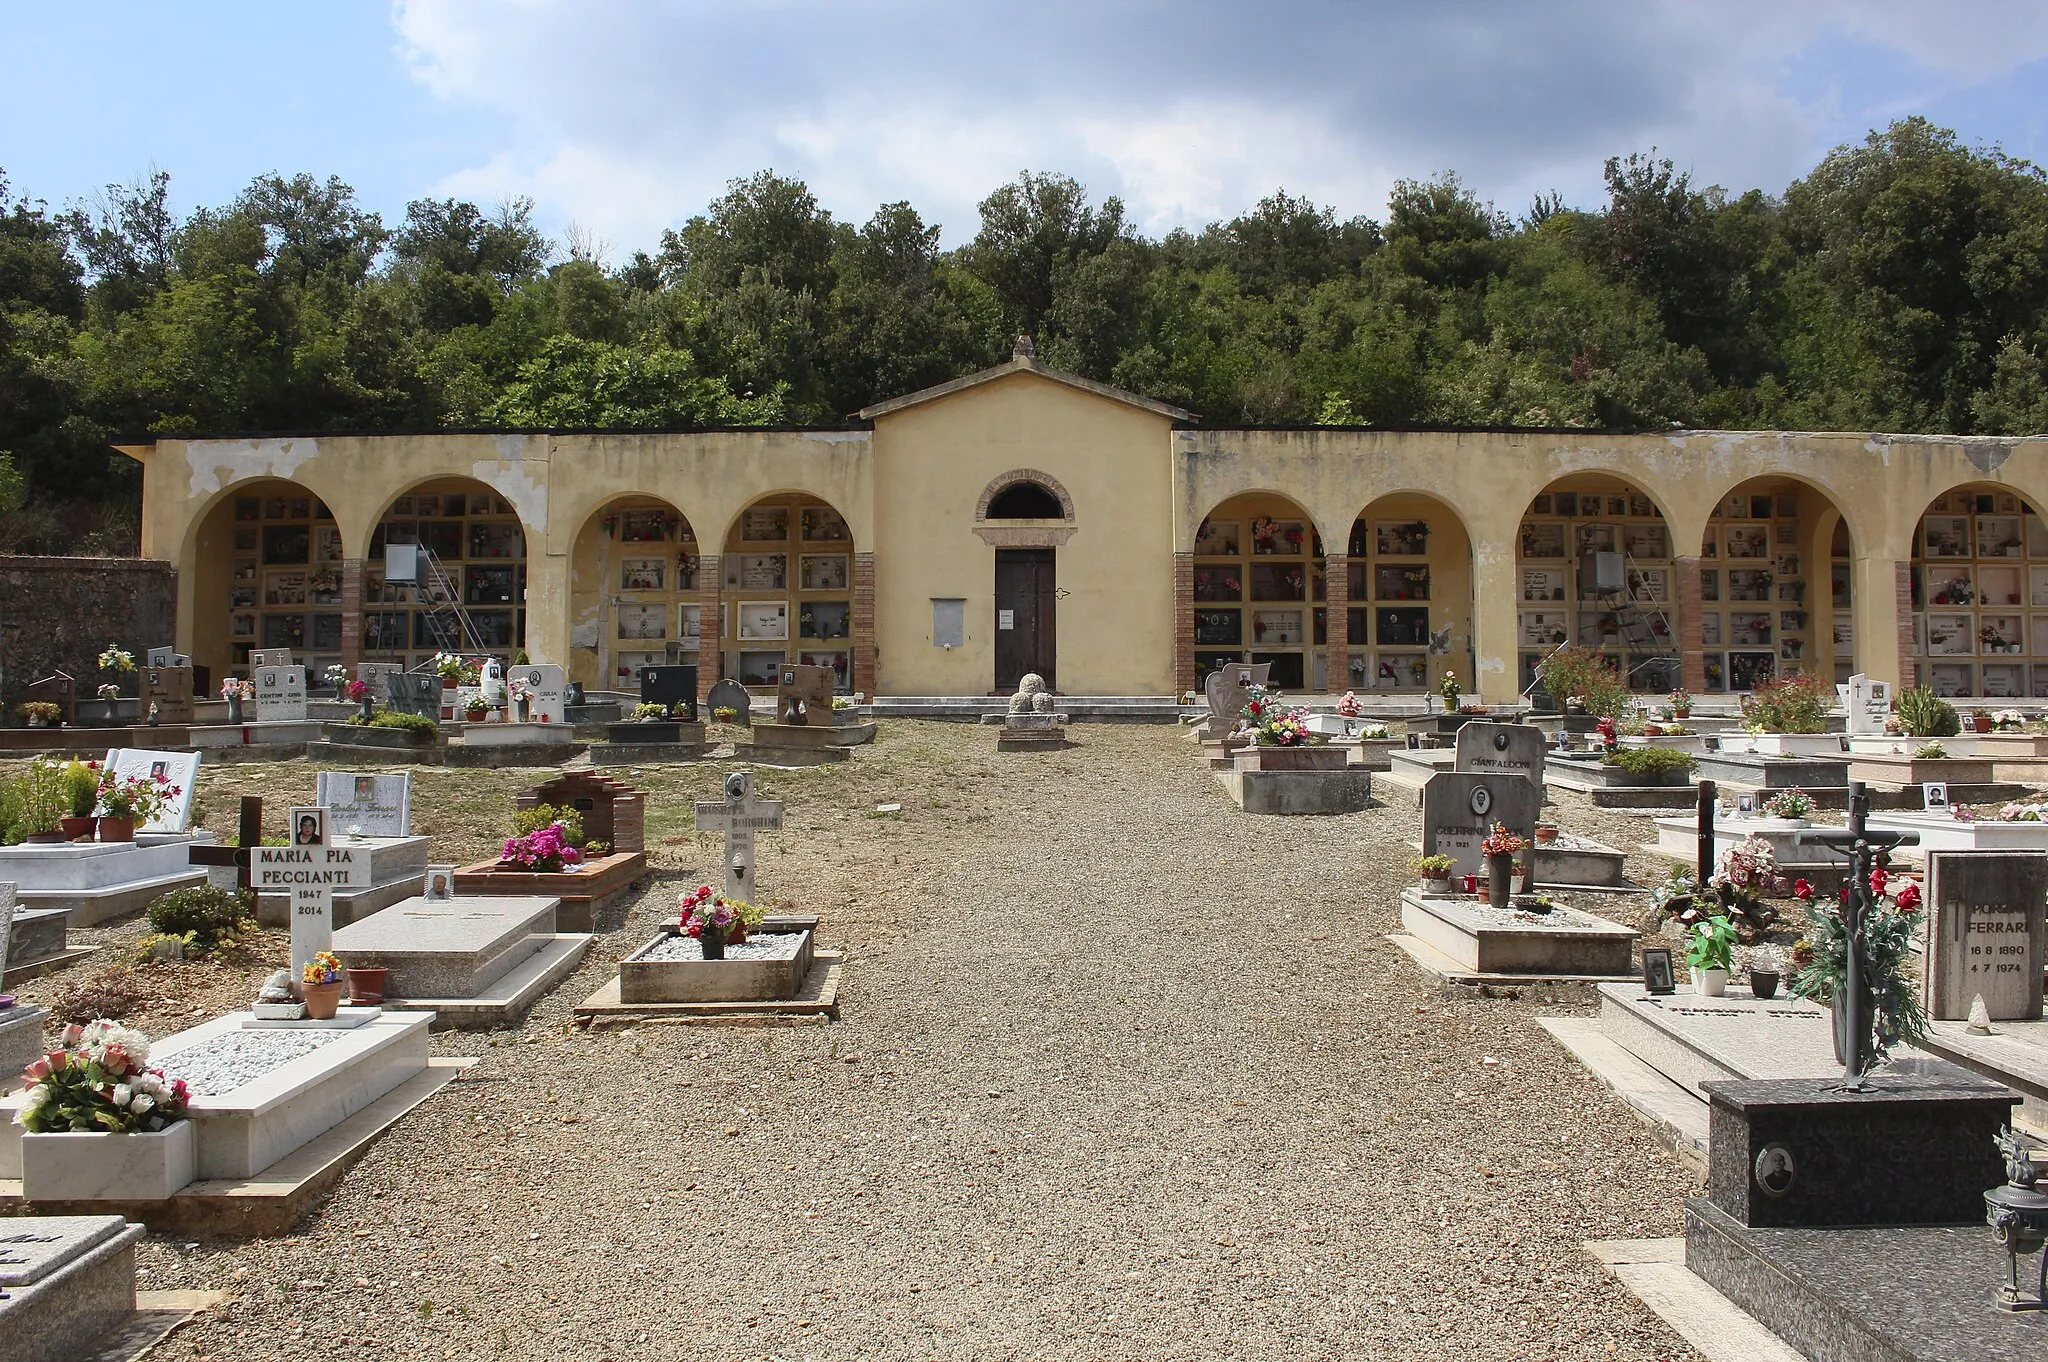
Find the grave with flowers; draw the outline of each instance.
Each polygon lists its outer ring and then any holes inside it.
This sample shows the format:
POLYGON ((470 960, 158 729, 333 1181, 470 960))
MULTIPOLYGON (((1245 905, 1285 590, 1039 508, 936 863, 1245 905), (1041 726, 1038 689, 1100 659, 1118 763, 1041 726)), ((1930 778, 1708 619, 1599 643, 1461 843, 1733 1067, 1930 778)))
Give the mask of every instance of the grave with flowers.
POLYGON ((631 892, 648 873, 644 844, 644 796, 634 788, 594 771, 565 772, 518 797, 511 830, 497 859, 461 867, 456 873, 456 893, 559 899, 557 927, 566 932, 594 932, 599 913, 631 892))
POLYGON ((333 949, 351 970, 384 970, 380 1004, 386 1011, 425 1014, 436 1028, 482 1029, 517 1023, 536 1001, 581 965, 595 938, 589 933, 557 931, 558 899, 545 895, 471 895, 442 898, 414 896, 333 931, 333 949))
POLYGON ((1254 683, 1245 690, 1246 701, 1240 713, 1247 741, 1232 752, 1230 768, 1215 773, 1232 799, 1249 814, 1316 815, 1357 812, 1371 804, 1372 772, 1352 761, 1352 748, 1332 743, 1309 727, 1307 710, 1288 704, 1280 695, 1254 683))
POLYGON ((2005 802, 1994 814, 1979 815, 1960 804, 1916 810, 1891 810, 1871 813, 1869 822, 1875 828, 1918 833, 1918 846, 1901 850, 1902 859, 1915 860, 1937 851, 2017 851, 2048 852, 2048 802, 2037 796, 2005 802))
POLYGON ((0 848, 0 879, 17 884, 22 911, 31 917, 61 910, 67 927, 85 927, 133 913, 165 892, 204 882, 204 872, 189 865, 189 848, 213 841, 211 832, 190 830, 193 793, 200 765, 199 754, 143 749, 113 749, 99 763, 34 761, 25 777, 29 797, 51 826, 19 844, 0 848), (71 814, 79 806, 87 809, 83 817, 71 814))

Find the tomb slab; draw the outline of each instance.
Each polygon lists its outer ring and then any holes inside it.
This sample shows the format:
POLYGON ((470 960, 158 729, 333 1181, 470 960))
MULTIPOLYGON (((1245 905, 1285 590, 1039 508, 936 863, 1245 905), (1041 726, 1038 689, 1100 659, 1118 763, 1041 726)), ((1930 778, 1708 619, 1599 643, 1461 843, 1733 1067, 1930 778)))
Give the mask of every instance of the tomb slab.
POLYGON ((1559 905, 1546 914, 1494 910, 1484 900, 1429 895, 1411 887, 1401 892, 1402 921, 1409 934, 1473 973, 1578 976, 1627 975, 1631 968, 1632 946, 1640 934, 1633 929, 1559 905))
POLYGON ((334 949, 352 967, 389 969, 386 994, 400 998, 471 997, 541 948, 544 938, 554 935, 558 900, 551 897, 499 896, 460 896, 443 902, 411 899, 335 931, 334 949))

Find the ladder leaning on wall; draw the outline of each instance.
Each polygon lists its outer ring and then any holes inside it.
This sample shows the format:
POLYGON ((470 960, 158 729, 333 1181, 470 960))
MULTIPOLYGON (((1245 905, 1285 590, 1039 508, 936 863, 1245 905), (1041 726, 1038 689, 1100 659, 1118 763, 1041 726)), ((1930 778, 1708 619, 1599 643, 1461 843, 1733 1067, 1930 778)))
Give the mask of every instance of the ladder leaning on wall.
POLYGON ((1617 617, 1617 632, 1625 653, 1628 685, 1632 691, 1668 691, 1679 685, 1680 671, 1675 635, 1663 604, 1639 589, 1642 577, 1632 557, 1624 555, 1623 582, 1618 590, 1594 594, 1599 607, 1617 617))
POLYGON ((420 564, 419 580, 414 584, 421 600, 430 607, 421 617, 424 630, 437 649, 446 652, 482 653, 487 650, 461 598, 461 594, 452 577, 431 550, 422 544, 418 549, 420 564))

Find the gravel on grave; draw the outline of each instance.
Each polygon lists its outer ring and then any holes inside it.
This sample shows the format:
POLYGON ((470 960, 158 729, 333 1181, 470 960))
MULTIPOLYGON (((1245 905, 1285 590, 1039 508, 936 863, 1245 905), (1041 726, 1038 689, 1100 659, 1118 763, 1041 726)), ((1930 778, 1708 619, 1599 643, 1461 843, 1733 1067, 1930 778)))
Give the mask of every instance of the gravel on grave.
MULTIPOLYGON (((842 1021, 787 1029, 648 1025, 586 1034, 567 1025, 571 1009, 673 914, 674 887, 659 884, 516 1032, 436 1034, 434 1050, 481 1061, 386 1134, 293 1234, 245 1243, 146 1240, 140 1285, 233 1294, 161 1345, 161 1357, 703 1358, 1474 1359, 1694 1360, 1697 1355, 1590 1258, 1585 1240, 1678 1236, 1693 1179, 1637 1118, 1539 1028, 1540 1002, 1443 994, 1391 942, 1418 821, 1412 797, 1339 818, 1260 818, 1238 811, 1172 728, 1075 725, 1067 751, 1000 755, 978 726, 892 722, 848 764, 896 775, 894 792, 837 767, 779 785, 794 829, 762 839, 762 891, 823 913, 819 945, 848 951, 842 1021)), ((1635 853, 1651 823, 1559 796, 1558 821, 1629 853, 1639 883, 1662 867, 1635 853)), ((1641 896, 1572 895, 1574 907, 1633 922, 1641 896)))
POLYGON ((224 1032, 154 1061, 170 1077, 183 1078, 194 1096, 216 1096, 231 1092, 341 1038, 344 1032, 328 1030, 256 1029, 224 1032))
MULTIPOLYGON (((796 958, 802 942, 802 932, 750 935, 745 942, 725 945, 724 958, 728 960, 787 960, 796 958)), ((662 936, 632 958, 638 962, 704 961, 701 943, 697 938, 677 934, 662 936)))

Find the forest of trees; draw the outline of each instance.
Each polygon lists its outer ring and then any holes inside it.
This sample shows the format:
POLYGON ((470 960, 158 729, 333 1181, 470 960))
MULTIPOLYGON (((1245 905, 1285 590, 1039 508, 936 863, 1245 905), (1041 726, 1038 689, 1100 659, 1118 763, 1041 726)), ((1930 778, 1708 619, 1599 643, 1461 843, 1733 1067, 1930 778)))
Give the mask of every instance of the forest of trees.
POLYGON ((1835 152, 1778 196, 1701 187, 1652 153, 1609 160, 1604 208, 1578 212, 1549 195, 1510 217, 1449 176, 1397 183, 1383 218, 1349 217, 1280 190, 1234 220, 1152 241, 1067 176, 1024 174, 983 200, 976 235, 951 251, 909 203, 883 205, 861 226, 835 220, 801 183, 767 171, 733 183, 705 212, 620 262, 576 243, 559 249, 532 225, 531 204, 417 200, 394 225, 363 209, 340 180, 263 175, 230 204, 175 216, 165 173, 60 210, 0 184, 0 552, 132 552, 139 469, 107 448, 116 433, 835 423, 860 407, 1005 360, 1019 332, 1035 336, 1039 361, 1184 406, 1212 424, 1505 425, 1839 429, 2008 434, 2048 431, 2048 179, 2034 166, 1912 118, 1835 152))

